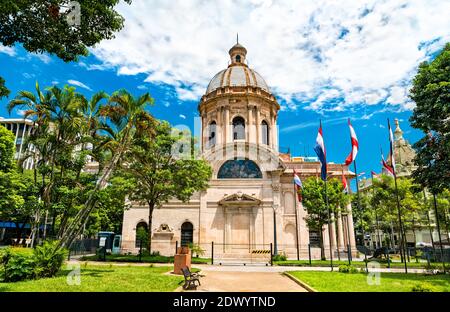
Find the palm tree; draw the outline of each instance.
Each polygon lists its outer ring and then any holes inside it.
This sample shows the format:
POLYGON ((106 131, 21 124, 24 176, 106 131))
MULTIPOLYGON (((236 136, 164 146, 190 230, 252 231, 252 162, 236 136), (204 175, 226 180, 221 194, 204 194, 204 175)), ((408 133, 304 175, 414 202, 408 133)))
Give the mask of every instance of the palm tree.
POLYGON ((107 186, 108 181, 114 170, 118 166, 126 152, 131 149, 134 134, 138 133, 142 135, 144 133, 150 137, 154 136, 153 124, 155 124, 155 120, 152 115, 145 110, 148 105, 153 103, 153 100, 148 93, 136 98, 125 90, 119 90, 110 97, 108 104, 99 108, 99 114, 103 127, 102 134, 107 138, 103 144, 103 149, 109 149, 111 153, 111 158, 101 172, 94 188, 88 197, 83 208, 76 215, 63 234, 60 242, 60 246, 69 247, 73 241, 82 231, 83 225, 96 205, 97 200, 96 194, 107 186))
MULTIPOLYGON (((36 81, 36 95, 28 91, 19 91, 16 97, 8 103, 7 109, 10 114, 15 108, 25 108, 24 118, 28 118, 33 120, 33 130, 30 135, 26 140, 26 144, 32 143, 34 152, 32 153, 28 152, 19 162, 20 164, 29 157, 34 157, 34 183, 38 188, 37 174, 39 169, 42 179, 41 185, 39 187, 39 197, 43 198, 45 193, 46 185, 46 177, 48 172, 45 167, 49 160, 50 151, 52 147, 50 135, 47 131, 50 121, 50 116, 51 114, 49 108, 52 95, 48 90, 45 93, 41 91, 39 84, 36 81)), ((41 213, 40 212, 40 207, 37 205, 37 211, 34 213, 35 217, 34 224, 38 226, 41 213)), ((36 234, 37 228, 35 228, 31 231, 36 234)), ((32 246, 34 242, 34 234, 33 236, 32 246)))

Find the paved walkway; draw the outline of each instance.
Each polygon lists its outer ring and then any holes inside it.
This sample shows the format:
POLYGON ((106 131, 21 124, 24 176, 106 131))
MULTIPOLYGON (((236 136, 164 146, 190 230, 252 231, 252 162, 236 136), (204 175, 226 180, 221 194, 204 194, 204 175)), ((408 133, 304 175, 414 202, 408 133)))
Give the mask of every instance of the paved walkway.
POLYGON ((216 292, 306 292, 307 290, 289 278, 277 272, 240 272, 237 275, 236 272, 208 270, 207 269, 200 272, 204 276, 200 278, 201 284, 195 291, 216 292))

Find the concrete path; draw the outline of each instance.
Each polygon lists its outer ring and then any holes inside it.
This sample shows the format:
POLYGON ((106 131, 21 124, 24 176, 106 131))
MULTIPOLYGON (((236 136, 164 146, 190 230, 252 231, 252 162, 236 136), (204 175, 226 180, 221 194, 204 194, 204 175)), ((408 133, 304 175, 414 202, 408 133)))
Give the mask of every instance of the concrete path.
POLYGON ((306 292, 307 290, 289 278, 280 273, 272 272, 240 272, 237 274, 234 272, 207 270, 202 270, 200 274, 205 275, 200 278, 201 286, 198 286, 197 290, 192 291, 217 292, 306 292))

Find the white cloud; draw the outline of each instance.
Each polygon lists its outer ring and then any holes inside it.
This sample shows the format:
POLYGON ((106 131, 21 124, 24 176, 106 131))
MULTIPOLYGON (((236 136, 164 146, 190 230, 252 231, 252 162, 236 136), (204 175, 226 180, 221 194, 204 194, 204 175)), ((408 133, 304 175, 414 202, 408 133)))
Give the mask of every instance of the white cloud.
POLYGON ((27 110, 19 110, 21 109, 17 110, 16 112, 18 115, 23 117, 25 115, 26 111, 27 110))
POLYGON ((36 54, 34 53, 30 55, 32 55, 32 56, 37 58, 43 62, 43 63, 47 64, 51 62, 51 58, 46 54, 36 54))
POLYGON ((179 117, 183 119, 186 119, 186 116, 182 114, 180 114, 179 117))
POLYGON ((141 90, 145 90, 148 88, 144 85, 140 85, 136 87, 138 88, 137 89, 141 90))
POLYGON ((79 81, 75 80, 68 80, 67 82, 72 85, 73 85, 86 89, 90 91, 92 91, 92 89, 83 83, 79 81))
POLYGON ((418 64, 442 47, 445 42, 450 40, 450 20, 445 12, 450 12, 450 1, 431 0, 427 1, 418 0, 382 1, 371 0, 353 1, 304 0, 300 1, 208 1, 194 0, 190 1, 136 0, 131 5, 121 4, 117 8, 125 18, 125 28, 112 40, 104 40, 92 51, 102 62, 96 69, 116 67, 119 75, 148 74, 146 82, 170 84, 174 89, 180 100, 199 100, 212 76, 227 66, 228 58, 227 51, 235 42, 235 33, 239 32, 240 42, 247 48, 249 65, 260 73, 278 96, 285 101, 283 109, 295 109, 298 102, 309 103, 308 107, 317 111, 342 110, 359 105, 375 105, 385 101, 388 105, 402 109, 410 109, 414 106, 406 98, 407 91, 418 64))
POLYGON ((8 47, 1 45, 0 46, 0 53, 4 53, 10 56, 11 56, 11 57, 16 55, 16 52, 14 48, 12 47, 8 47))

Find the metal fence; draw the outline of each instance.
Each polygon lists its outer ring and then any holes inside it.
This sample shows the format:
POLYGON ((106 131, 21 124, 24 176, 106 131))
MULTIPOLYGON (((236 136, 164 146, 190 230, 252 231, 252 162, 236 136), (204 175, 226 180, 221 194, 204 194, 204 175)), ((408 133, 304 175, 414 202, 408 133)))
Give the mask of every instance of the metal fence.
POLYGON ((97 248, 98 248, 99 240, 97 239, 81 239, 79 240, 75 240, 72 244, 69 249, 69 256, 68 254, 69 259, 74 256, 87 255, 91 255, 96 254, 97 248))
POLYGON ((212 264, 223 265, 231 264, 254 265, 272 265, 273 245, 271 244, 224 244, 211 242, 211 254, 212 264))

